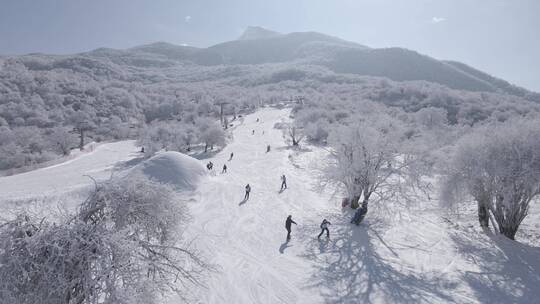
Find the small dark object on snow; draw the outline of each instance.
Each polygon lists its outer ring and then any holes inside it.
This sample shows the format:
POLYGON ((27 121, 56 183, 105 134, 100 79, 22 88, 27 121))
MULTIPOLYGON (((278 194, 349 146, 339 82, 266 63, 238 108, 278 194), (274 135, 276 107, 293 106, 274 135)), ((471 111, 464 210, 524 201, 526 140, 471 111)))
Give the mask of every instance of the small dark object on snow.
POLYGON ((227 173, 227 167, 225 163, 223 166, 222 173, 227 173))
POLYGON ((323 219, 322 223, 320 225, 321 231, 319 235, 318 236, 319 239, 326 230, 327 239, 328 237, 329 239, 329 232, 328 225, 331 225, 331 223, 325 219, 323 219))
POLYGON ((285 223, 285 227, 287 231, 287 239, 288 241, 291 237, 290 235, 291 233, 291 224, 293 224, 297 225, 297 223, 296 222, 292 220, 292 215, 289 215, 287 218, 285 223))
MULTIPOLYGON (((267 153, 270 152, 271 147, 269 146, 271 145, 267 145, 267 150, 266 151, 267 153)), ((263 130, 263 132, 264 132, 264 131, 263 130)))
POLYGON ((249 198, 250 193, 251 189, 250 185, 248 183, 245 187, 245 194, 244 201, 247 201, 249 198))
POLYGON ((229 160, 230 162, 233 158, 234 154, 235 153, 231 152, 229 160))
POLYGON ((256 134, 255 133, 255 130, 252 130, 252 135, 256 134))
POLYGON ((144 147, 141 147, 140 153, 145 153, 145 151, 144 147))
POLYGON ((365 216, 367 212, 367 204, 365 203, 363 203, 361 207, 357 209, 357 210, 355 213, 351 222, 352 223, 356 224, 358 226, 361 222, 365 216))
POLYGON ((282 182, 281 187, 281 191, 285 190, 283 189, 287 189, 287 187, 286 178, 284 174, 281 177, 282 182))

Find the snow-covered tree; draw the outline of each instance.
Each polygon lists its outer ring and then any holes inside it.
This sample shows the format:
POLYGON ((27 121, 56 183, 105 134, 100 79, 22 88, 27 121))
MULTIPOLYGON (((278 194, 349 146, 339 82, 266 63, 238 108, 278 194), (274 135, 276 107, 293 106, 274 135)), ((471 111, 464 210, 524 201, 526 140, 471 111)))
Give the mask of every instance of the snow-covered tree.
POLYGON ((225 133, 221 127, 216 123, 212 123, 205 128, 201 130, 200 137, 200 141, 204 143, 205 147, 204 152, 208 152, 207 151, 209 147, 213 149, 214 145, 224 146, 226 141, 225 133))
POLYGON ((448 174, 444 180, 442 193, 447 202, 462 203, 465 196, 470 195, 477 202, 479 222, 482 226, 487 228, 491 219, 494 229, 513 240, 522 221, 527 215, 530 203, 540 194, 540 141, 540 122, 534 121, 510 121, 503 124, 486 126, 461 140, 459 144, 448 174))
POLYGON ((55 127, 50 134, 48 140, 53 147, 54 150, 64 155, 69 155, 72 149, 76 144, 76 139, 74 135, 68 127, 55 127))
POLYGON ((356 119, 349 125, 339 125, 330 133, 329 142, 331 149, 332 164, 328 167, 328 175, 330 179, 339 183, 344 187, 353 204, 363 197, 362 204, 367 207, 368 203, 374 194, 380 199, 386 199, 398 194, 405 194, 407 188, 402 186, 406 185, 411 186, 418 185, 423 172, 422 160, 422 151, 415 147, 413 139, 407 138, 404 133, 405 127, 397 121, 386 115, 380 115, 366 120, 361 118, 356 119))
POLYGON ((285 128, 283 130, 285 136, 290 142, 293 146, 299 146, 302 140, 304 139, 305 135, 305 131, 303 127, 301 124, 295 121, 295 122, 285 124, 285 128))
POLYGON ((46 220, 23 215, 0 225, 0 299, 6 303, 85 304, 119 303, 123 304, 154 303, 159 295, 168 291, 177 291, 179 295, 188 298, 189 287, 193 284, 200 284, 201 273, 209 268, 198 253, 182 245, 178 228, 186 218, 186 211, 169 187, 151 181, 141 176, 136 176, 125 180, 111 181, 99 186, 90 198, 82 204, 78 213, 66 221, 51 223, 46 220))

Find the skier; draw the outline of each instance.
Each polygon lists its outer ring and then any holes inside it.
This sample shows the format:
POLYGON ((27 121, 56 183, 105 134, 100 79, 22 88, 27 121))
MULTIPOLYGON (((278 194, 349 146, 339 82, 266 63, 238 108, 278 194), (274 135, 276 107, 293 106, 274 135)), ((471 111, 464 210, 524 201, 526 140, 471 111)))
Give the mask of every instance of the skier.
POLYGON ((209 170, 212 170, 213 168, 213 164, 210 160, 209 165, 209 170))
POLYGON ((367 204, 363 203, 362 202, 362 206, 360 208, 359 207, 355 213, 351 222, 352 223, 356 224, 358 226, 365 216, 367 212, 367 204))
POLYGON ((233 152, 231 152, 229 160, 230 162, 232 160, 234 155, 233 152))
POLYGON ((285 227, 287 231, 287 240, 290 240, 291 236, 290 237, 291 231, 291 225, 292 223, 296 225, 298 224, 292 220, 292 215, 289 215, 286 220, 285 227))
POLYGON ((318 234, 318 238, 319 240, 321 236, 326 230, 327 238, 329 238, 329 232, 328 225, 331 225, 331 223, 325 219, 323 219, 322 223, 320 225, 321 231, 319 235, 318 234))
POLYGON ((145 153, 145 151, 144 147, 141 147, 141 151, 139 152, 144 153, 145 153))
POLYGON ((251 189, 250 185, 248 183, 245 187, 245 194, 244 201, 247 201, 249 198, 250 193, 251 189))
POLYGON ((258 119, 257 117, 256 122, 259 122, 259 118, 258 119))
POLYGON ((255 130, 252 130, 252 135, 256 134, 255 133, 255 130))
POLYGON ((270 147, 271 149, 270 145, 267 145, 267 150, 266 151, 267 153, 270 152, 270 147))
POLYGON ((284 174, 281 177, 282 182, 281 186, 281 190, 279 191, 284 191, 282 190, 287 189, 286 178, 284 174))
POLYGON ((223 173, 227 173, 227 167, 225 163, 223 166, 222 173, 223 175, 223 173))

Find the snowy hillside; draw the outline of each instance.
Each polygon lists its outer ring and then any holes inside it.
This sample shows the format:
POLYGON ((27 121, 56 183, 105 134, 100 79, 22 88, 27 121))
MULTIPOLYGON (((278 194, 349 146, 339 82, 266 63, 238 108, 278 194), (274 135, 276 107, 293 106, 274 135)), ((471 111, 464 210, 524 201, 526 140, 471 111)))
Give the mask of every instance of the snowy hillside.
MULTIPOLYGON (((529 241, 519 243, 495 236, 487 236, 478 230, 472 211, 465 210, 459 219, 447 215, 437 208, 437 202, 428 200, 408 206, 398 213, 393 213, 392 203, 373 208, 363 224, 358 227, 349 224, 351 209, 341 209, 340 195, 334 195, 334 189, 321 187, 318 177, 327 153, 322 147, 306 146, 300 150, 291 150, 285 143, 281 131, 273 128, 276 123, 289 120, 289 109, 265 108, 247 117, 232 130, 232 139, 224 150, 207 159, 198 161, 202 165, 209 161, 214 163, 214 173, 201 178, 189 206, 192 219, 184 235, 218 267, 217 271, 208 275, 205 287, 193 291, 200 303, 537 303, 540 296, 540 240, 521 235, 529 241), (323 237, 318 241, 319 225, 324 217, 331 222, 329 241, 323 237), (299 225, 293 225, 292 239, 286 242, 285 219, 289 213, 299 225), (288 189, 280 192, 280 177, 284 173, 287 177, 288 189), (244 201, 244 186, 249 183, 252 189, 250 200, 244 201), (223 164, 227 164, 227 173, 221 173, 223 164), (266 145, 272 146, 270 152, 266 152, 266 145)), ((142 161, 133 140, 100 145, 95 151, 59 165, 9 177, 0 177, 0 201, 60 194, 93 185, 92 181, 83 175, 90 175, 99 180, 107 179, 111 174, 124 174, 142 161)), ((540 212, 536 208, 523 224, 536 230, 540 212)), ((202 166, 190 159, 194 173, 202 166)), ((178 299, 172 296, 165 303, 179 303, 178 299)))

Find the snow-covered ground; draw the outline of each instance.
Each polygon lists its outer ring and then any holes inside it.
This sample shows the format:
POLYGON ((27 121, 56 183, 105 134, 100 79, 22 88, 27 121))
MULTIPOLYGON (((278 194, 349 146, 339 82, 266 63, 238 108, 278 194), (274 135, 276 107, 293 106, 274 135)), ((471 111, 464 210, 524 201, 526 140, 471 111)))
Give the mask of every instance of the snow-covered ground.
MULTIPOLYGON (((472 211, 457 218, 448 216, 436 206, 436 202, 420 202, 394 214, 390 212, 393 208, 373 208, 360 228, 349 224, 350 210, 341 210, 339 196, 332 196, 332 189, 321 189, 318 175, 326 153, 323 148, 309 147, 301 151, 288 150, 280 130, 272 128, 275 123, 288 119, 289 111, 266 108, 246 117, 233 131, 233 139, 224 150, 201 162, 213 161, 216 174, 203 178, 190 205, 192 220, 184 233, 218 268, 217 272, 209 274, 205 287, 193 291, 201 303, 540 303, 540 250, 538 240, 538 209, 533 209, 525 223, 528 234, 517 235, 527 238, 527 242, 513 242, 500 237, 485 235, 478 230, 472 211), (319 225, 323 218, 330 220, 331 239, 318 241, 319 225), (289 213, 299 225, 293 227, 292 240, 287 243, 284 222, 289 213), (288 189, 280 193, 280 174, 287 175, 288 189), (251 198, 244 203, 244 187, 248 182, 252 188, 251 198), (228 173, 221 174, 222 164, 228 164, 228 173), (271 151, 266 153, 266 145, 271 144, 271 151), (228 161, 231 151, 235 156, 228 161)), ((100 179, 107 179, 113 171, 121 172, 139 162, 137 149, 131 141, 102 145, 95 151, 60 165, 0 179, 0 200, 64 193, 93 184, 84 174, 100 179)), ((168 303, 179 303, 175 297, 170 297, 168 303)))

